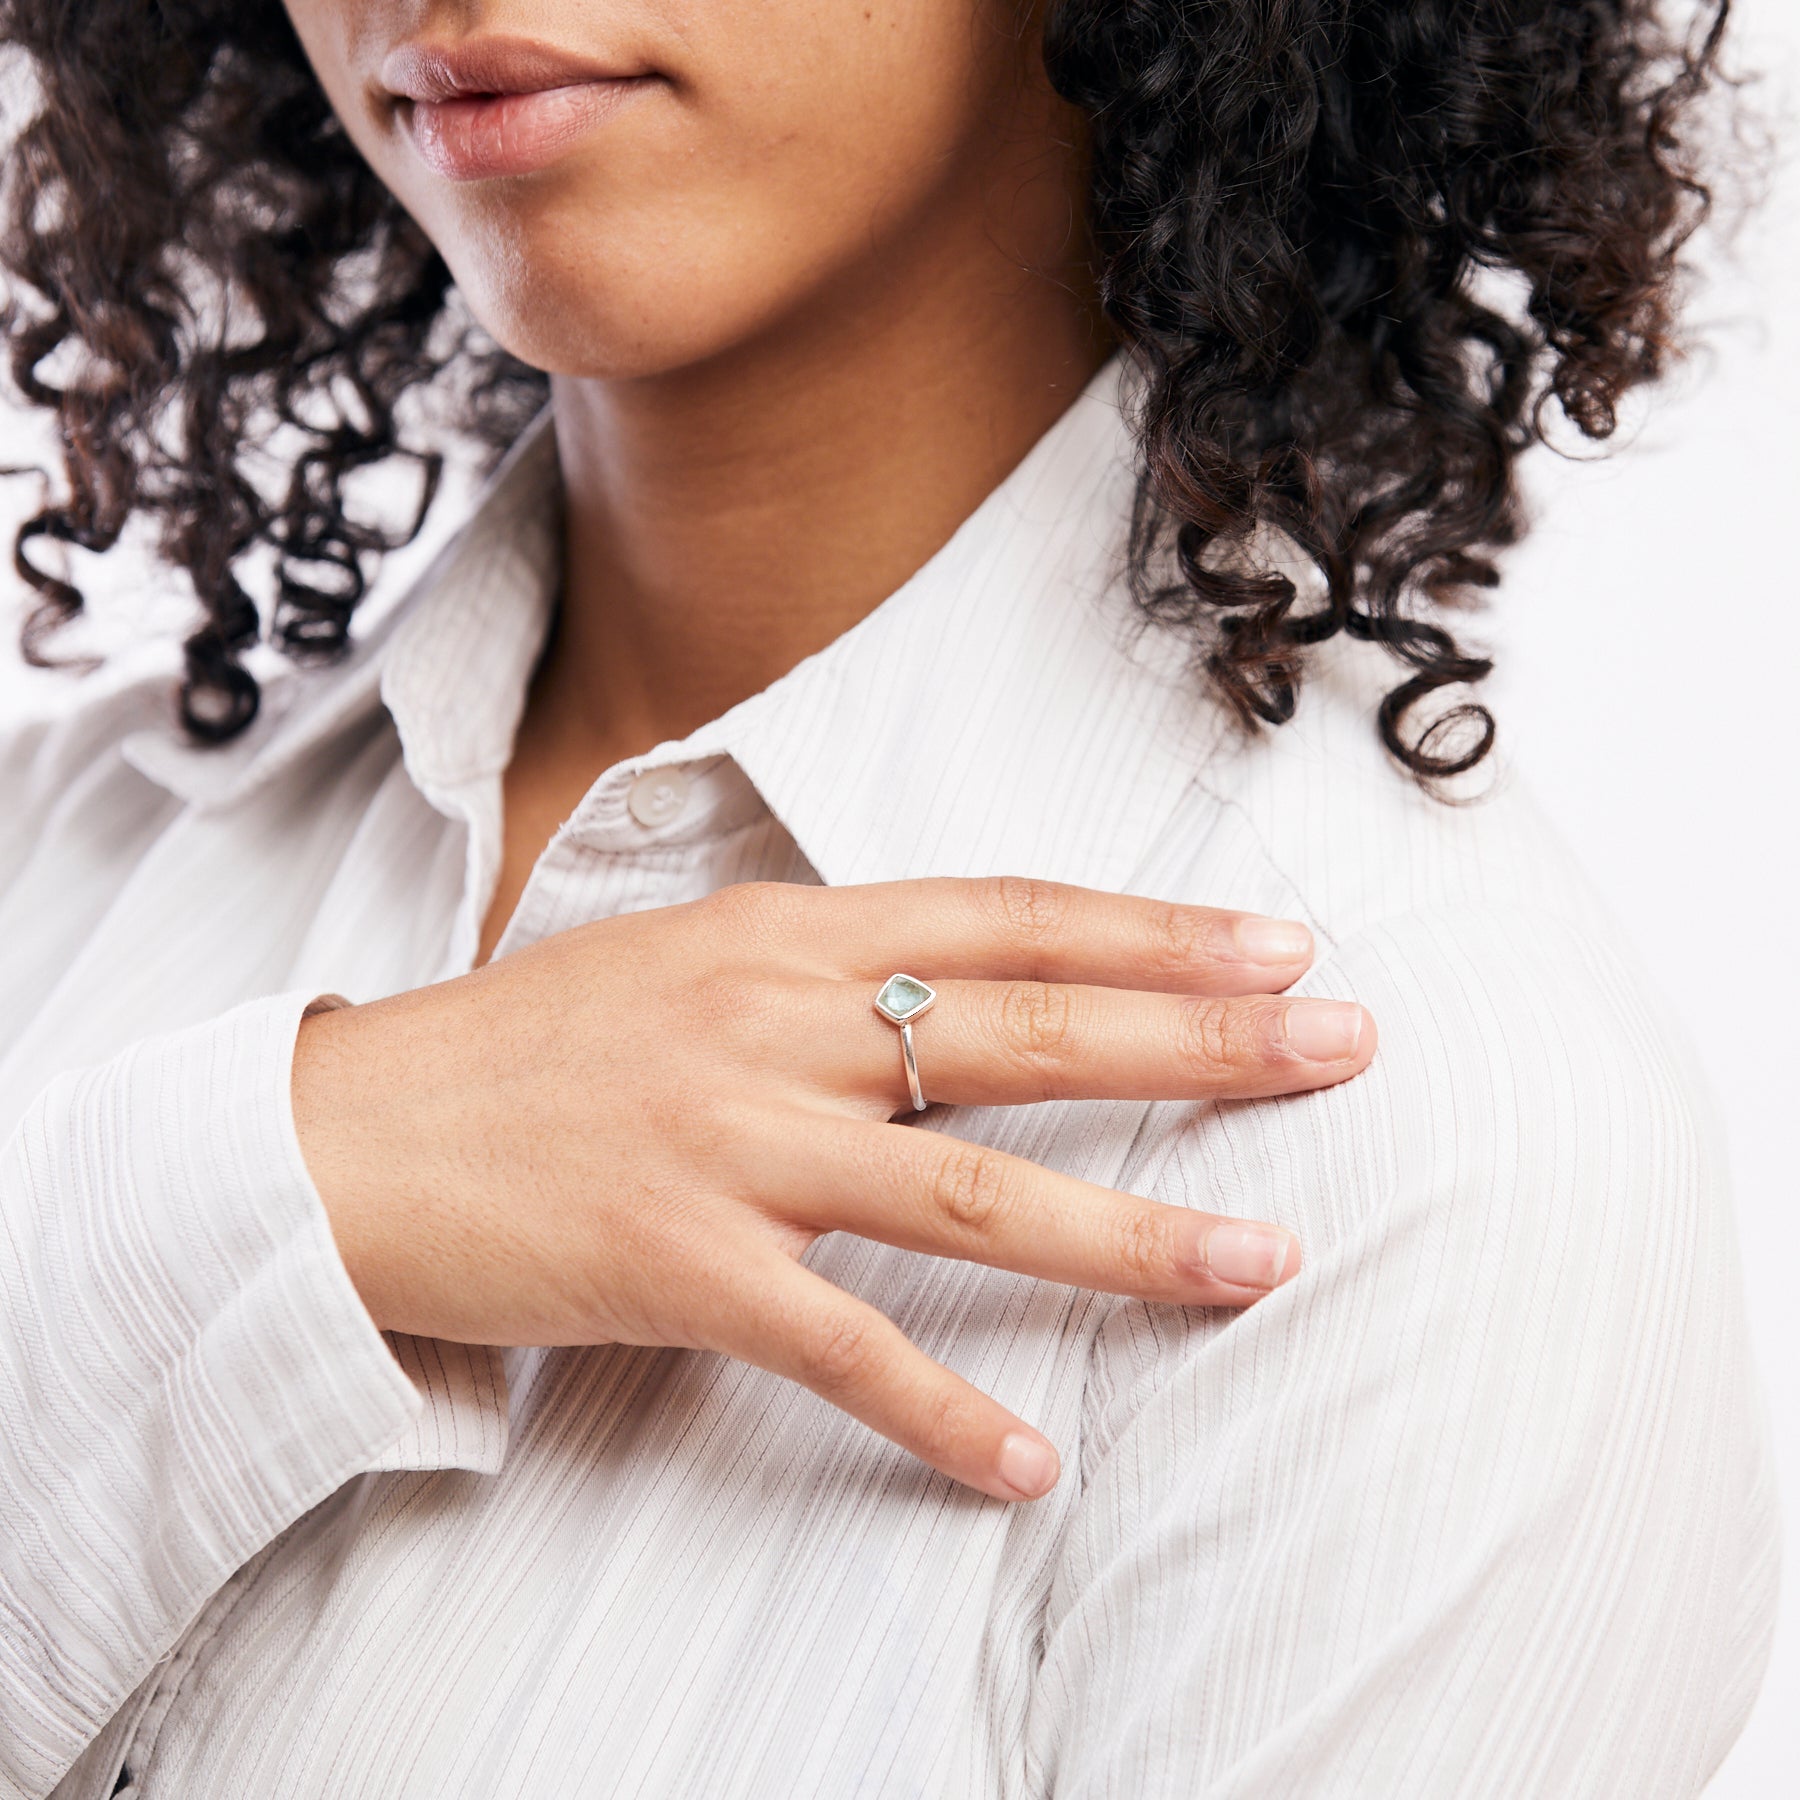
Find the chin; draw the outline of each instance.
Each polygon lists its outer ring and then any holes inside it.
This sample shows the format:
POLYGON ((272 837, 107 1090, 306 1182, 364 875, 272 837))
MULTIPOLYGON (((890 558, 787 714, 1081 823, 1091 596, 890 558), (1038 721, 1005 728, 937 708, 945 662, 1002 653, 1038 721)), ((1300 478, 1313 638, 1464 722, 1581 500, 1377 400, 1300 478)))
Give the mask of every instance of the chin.
POLYGON ((706 321, 676 316, 656 305, 658 296, 632 290, 627 283, 557 282, 530 273, 512 281, 481 283, 458 279, 471 311, 486 332, 511 355, 533 368, 551 376, 614 380, 655 376, 703 359, 718 347, 705 329, 706 321))
POLYGON ((748 235, 732 229, 720 242, 710 234, 671 231, 668 219, 596 225, 590 215, 577 230, 551 216, 483 222, 480 228, 433 230, 468 307, 485 330, 509 353, 544 373, 575 378, 616 379, 653 376, 701 363, 759 334, 794 300, 792 273, 757 265, 743 254, 748 235))

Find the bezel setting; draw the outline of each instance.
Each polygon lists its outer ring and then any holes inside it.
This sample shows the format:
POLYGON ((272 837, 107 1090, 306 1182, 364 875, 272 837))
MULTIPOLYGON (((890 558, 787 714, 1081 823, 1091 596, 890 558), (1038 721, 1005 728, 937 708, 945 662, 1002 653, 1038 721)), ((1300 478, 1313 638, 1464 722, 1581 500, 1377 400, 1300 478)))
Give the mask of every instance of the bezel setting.
POLYGON ((921 1016, 937 999, 936 991, 916 977, 897 972, 883 984, 874 1001, 875 1009, 893 1024, 904 1025, 921 1016))

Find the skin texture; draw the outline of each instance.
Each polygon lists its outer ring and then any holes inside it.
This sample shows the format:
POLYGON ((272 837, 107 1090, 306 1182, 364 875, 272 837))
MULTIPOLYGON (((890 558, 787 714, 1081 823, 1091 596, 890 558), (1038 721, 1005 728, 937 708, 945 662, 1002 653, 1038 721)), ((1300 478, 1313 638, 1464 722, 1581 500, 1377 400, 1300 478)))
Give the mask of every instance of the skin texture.
MULTIPOLYGON (((695 728, 834 639, 919 567, 1049 426, 1108 352, 1079 227, 1083 143, 1014 16, 956 0, 720 7, 693 0, 292 0, 289 11, 326 90, 364 155, 440 248, 482 322, 509 350, 550 373, 567 499, 567 591, 506 778, 505 857, 482 948, 495 944, 548 836, 606 766, 695 728), (450 48, 500 34, 535 39, 643 84, 556 158, 529 174, 457 181, 435 170, 382 72, 396 48, 450 48)), ((1360 1008, 1273 1000, 1311 955, 1304 930, 1252 956, 1235 919, 1018 881, 821 892, 749 885, 703 903, 589 925, 424 992, 309 1020, 295 1060, 296 1124, 353 1279, 381 1326, 482 1342, 671 1344, 722 1350, 800 1380, 956 1478, 1002 1498, 1035 1497, 1056 1479, 1054 1447, 794 1261, 817 1234, 834 1229, 1161 1301, 1241 1305, 1298 1269, 1298 1245, 1120 1195, 887 1122, 905 1100, 893 1032, 868 1007, 875 985, 899 966, 941 983, 943 999, 921 1026, 937 1100, 1000 1105, 1071 1096, 1163 1098, 1298 1091, 1346 1078, 1374 1053, 1374 1026, 1360 1008)))

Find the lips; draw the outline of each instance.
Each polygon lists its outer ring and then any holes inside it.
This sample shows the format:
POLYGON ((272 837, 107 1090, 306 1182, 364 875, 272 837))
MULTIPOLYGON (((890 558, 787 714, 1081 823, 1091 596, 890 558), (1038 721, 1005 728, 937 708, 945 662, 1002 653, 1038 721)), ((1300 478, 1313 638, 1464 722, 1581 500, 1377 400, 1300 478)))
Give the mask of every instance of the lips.
POLYGON ((653 73, 627 65, 607 65, 527 40, 483 37, 451 45, 407 45, 396 48, 384 61, 380 77, 423 161, 439 176, 458 182, 528 174, 548 165, 658 79, 653 73))

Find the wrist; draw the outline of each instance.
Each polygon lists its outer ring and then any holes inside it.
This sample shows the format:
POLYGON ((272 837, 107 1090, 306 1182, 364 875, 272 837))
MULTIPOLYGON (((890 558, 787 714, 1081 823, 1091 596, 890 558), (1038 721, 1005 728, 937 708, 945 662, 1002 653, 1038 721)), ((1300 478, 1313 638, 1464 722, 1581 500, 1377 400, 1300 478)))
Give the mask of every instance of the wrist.
POLYGON ((300 1021, 292 1062, 291 1095, 295 1131, 304 1163, 324 1211, 341 1261, 372 1319, 385 1329, 389 1278, 380 1231, 379 1180, 372 1179, 380 1135, 369 1115, 369 1099, 380 1090, 366 1010, 343 1003, 314 1005, 300 1021))

